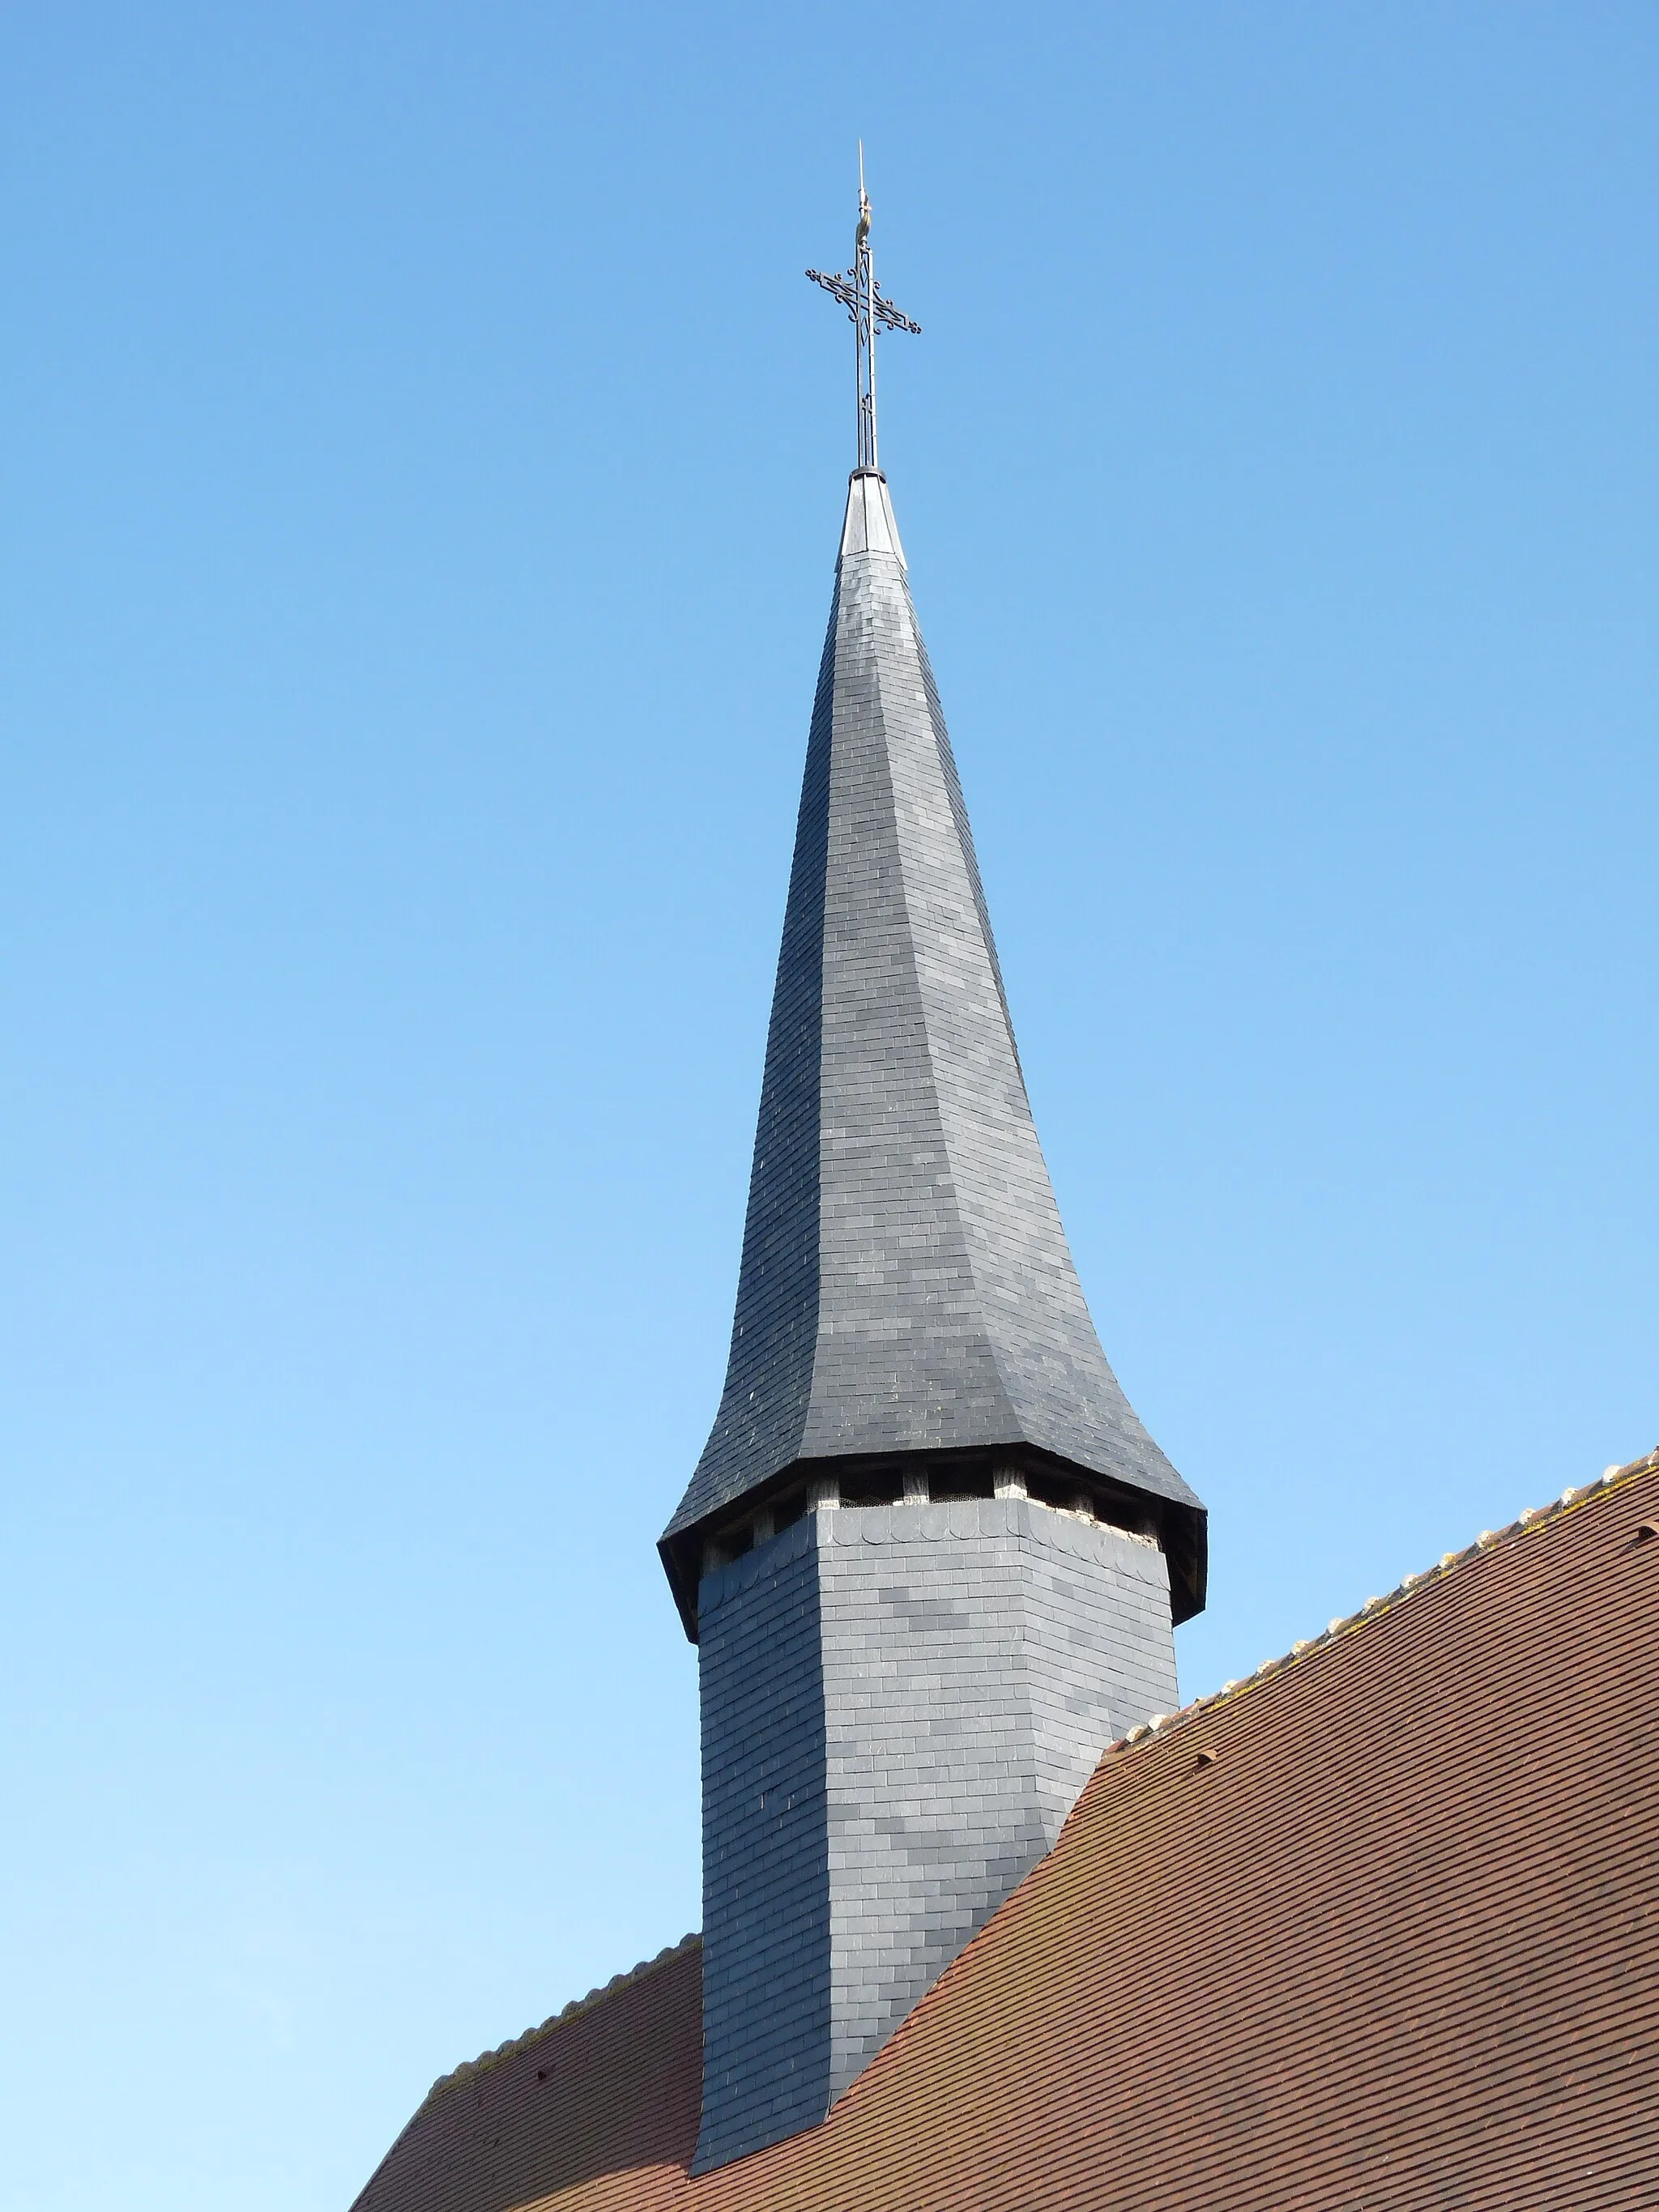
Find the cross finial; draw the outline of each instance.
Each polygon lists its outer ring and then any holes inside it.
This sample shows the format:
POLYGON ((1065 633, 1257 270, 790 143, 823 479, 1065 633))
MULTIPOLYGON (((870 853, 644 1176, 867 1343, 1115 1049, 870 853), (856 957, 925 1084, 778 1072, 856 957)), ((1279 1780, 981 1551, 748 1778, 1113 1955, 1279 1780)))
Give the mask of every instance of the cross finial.
POLYGON ((875 372, 875 337, 878 327, 921 334, 921 325, 903 314, 883 296, 874 279, 870 244, 871 206, 865 185, 862 141, 859 142, 859 210, 853 265, 846 271, 833 276, 810 268, 805 274, 845 306, 854 327, 857 375, 858 469, 878 471, 875 372))

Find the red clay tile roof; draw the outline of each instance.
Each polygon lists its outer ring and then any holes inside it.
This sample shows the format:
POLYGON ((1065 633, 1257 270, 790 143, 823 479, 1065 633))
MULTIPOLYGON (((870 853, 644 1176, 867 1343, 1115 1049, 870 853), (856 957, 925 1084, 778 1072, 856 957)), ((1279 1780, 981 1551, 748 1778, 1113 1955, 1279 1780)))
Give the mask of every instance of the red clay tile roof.
POLYGON ((357 2202, 362 2212, 1401 2212, 1401 2208, 1588 2212, 1659 2202, 1659 1453, 1469 1548, 1250 1678, 1109 1750, 1060 1838, 819 2128, 693 2182, 684 2173, 698 2123, 700 1951, 684 1945, 615 1991, 438 2085, 357 2202))

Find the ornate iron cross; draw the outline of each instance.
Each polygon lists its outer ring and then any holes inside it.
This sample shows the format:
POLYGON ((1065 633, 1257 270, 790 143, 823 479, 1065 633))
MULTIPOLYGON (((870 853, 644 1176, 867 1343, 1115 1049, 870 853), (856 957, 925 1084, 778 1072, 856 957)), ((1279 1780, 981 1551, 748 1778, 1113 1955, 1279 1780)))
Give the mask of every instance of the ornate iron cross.
POLYGON ((878 471, 876 398, 875 341, 878 327, 921 335, 921 325, 902 313, 882 295, 874 279, 870 245, 871 205, 865 188, 862 145, 860 141, 859 208, 854 263, 849 270, 833 276, 811 268, 805 273, 846 307, 855 330, 858 437, 858 468, 878 471))

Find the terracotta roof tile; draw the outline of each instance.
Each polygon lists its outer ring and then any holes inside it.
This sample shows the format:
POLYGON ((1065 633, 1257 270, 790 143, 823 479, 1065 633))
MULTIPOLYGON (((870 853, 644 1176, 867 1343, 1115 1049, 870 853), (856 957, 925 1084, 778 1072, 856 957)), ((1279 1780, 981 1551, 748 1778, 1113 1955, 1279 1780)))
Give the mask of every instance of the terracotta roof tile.
POLYGON ((651 1960, 641 1961, 630 1971, 615 1975, 609 1982, 589 1990, 584 1997, 569 2001, 560 2012, 540 2024, 461 2064, 434 2082, 426 2103, 479 2071, 537 2044, 558 2027, 657 1970, 687 1950, 701 1949, 702 1936, 695 1930, 682 1938, 679 1944, 665 1948, 651 1960))
POLYGON ((597 2002, 434 2089, 358 2203, 368 2212, 1397 2212, 1426 2206, 1577 2212, 1653 2204, 1659 2146, 1659 1455, 1651 1455, 1474 1544, 1248 1677, 1123 1740, 1106 1753, 1060 1838, 819 2128, 694 2182, 684 2174, 697 2124, 700 1953, 684 1947, 597 2002))

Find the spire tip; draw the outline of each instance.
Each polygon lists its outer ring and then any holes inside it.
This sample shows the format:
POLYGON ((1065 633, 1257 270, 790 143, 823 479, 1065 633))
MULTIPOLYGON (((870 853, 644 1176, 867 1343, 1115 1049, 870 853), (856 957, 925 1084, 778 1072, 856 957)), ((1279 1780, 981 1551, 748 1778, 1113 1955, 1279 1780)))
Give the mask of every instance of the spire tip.
POLYGON ((860 208, 853 266, 834 276, 811 268, 805 273, 846 307, 855 330, 858 396, 858 469, 878 471, 875 398, 875 339, 878 327, 921 334, 921 325, 901 313, 882 295, 874 279, 870 245, 871 205, 866 188, 862 139, 859 139, 860 208))

